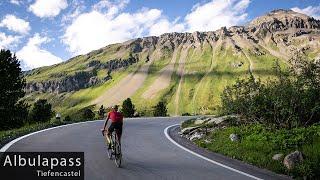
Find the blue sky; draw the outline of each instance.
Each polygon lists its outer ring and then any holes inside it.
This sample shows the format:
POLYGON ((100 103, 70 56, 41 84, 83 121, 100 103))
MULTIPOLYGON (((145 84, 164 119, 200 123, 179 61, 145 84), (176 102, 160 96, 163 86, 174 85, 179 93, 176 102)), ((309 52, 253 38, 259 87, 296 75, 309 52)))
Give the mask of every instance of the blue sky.
POLYGON ((320 4, 319 0, 270 0, 266 1, 260 0, 178 0, 61 0, 5 0, 0 2, 0 48, 4 48, 9 49, 15 52, 20 60, 24 70, 58 63, 80 54, 84 54, 109 44, 120 42, 134 38, 153 35, 159 35, 168 32, 182 32, 205 31, 215 30, 223 26, 242 25, 247 23, 256 17, 275 9, 291 9, 312 16, 317 19, 320 19, 320 4))

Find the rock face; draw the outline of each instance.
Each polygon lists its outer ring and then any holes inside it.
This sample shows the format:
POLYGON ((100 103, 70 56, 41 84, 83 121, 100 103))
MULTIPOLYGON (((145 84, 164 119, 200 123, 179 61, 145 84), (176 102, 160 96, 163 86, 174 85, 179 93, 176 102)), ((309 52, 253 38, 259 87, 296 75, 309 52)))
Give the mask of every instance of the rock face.
POLYGON ((194 122, 195 125, 198 125, 206 123, 210 120, 212 119, 203 117, 201 118, 197 118, 194 122))
MULTIPOLYGON (((320 21, 306 15, 289 10, 276 10, 255 19, 249 24, 245 26, 234 26, 229 28, 223 27, 215 31, 186 33, 166 33, 160 36, 154 36, 134 39, 118 44, 110 45, 82 56, 87 58, 88 63, 85 64, 86 70, 80 69, 75 71, 84 75, 67 75, 61 71, 50 75, 51 79, 45 82, 41 81, 28 81, 26 90, 29 92, 37 91, 46 92, 66 92, 88 87, 107 81, 111 79, 110 73, 105 77, 101 79, 95 77, 94 71, 104 69, 109 72, 120 68, 127 67, 139 61, 139 57, 144 62, 148 62, 151 60, 162 60, 164 56, 167 58, 172 56, 174 52, 178 49, 187 47, 193 49, 195 53, 202 52, 201 48, 205 46, 210 46, 212 50, 218 47, 221 52, 231 48, 233 54, 241 54, 245 48, 252 54, 256 56, 261 56, 268 53, 277 58, 288 60, 297 52, 301 54, 313 52, 319 55, 320 43, 320 21), (101 63, 99 57, 109 57, 104 54, 110 55, 110 59, 101 63), (129 58, 122 59, 127 56, 130 54, 129 58)), ((229 65, 234 68, 240 68, 244 66, 244 61, 236 61, 229 65)), ((24 72, 27 77, 32 75, 35 71, 24 72)), ((73 62, 73 58, 67 62, 73 62)))
POLYGON ((43 92, 57 93, 66 92, 77 90, 88 87, 95 84, 99 83, 99 80, 91 73, 93 72, 77 72, 75 75, 67 76, 62 79, 42 82, 28 82, 26 85, 26 89, 27 93, 36 91, 43 92))
POLYGON ((51 75, 53 80, 36 82, 31 81, 27 82, 25 88, 27 93, 35 92, 36 91, 40 92, 57 93, 68 92, 90 87, 112 79, 110 72, 118 69, 127 67, 133 64, 138 62, 138 58, 130 57, 127 59, 114 59, 110 60, 105 63, 101 63, 97 60, 90 61, 87 65, 88 68, 93 69, 90 71, 81 71, 77 72, 73 75, 66 75, 58 73, 51 75), (100 80, 97 76, 96 71, 102 69, 108 72, 106 77, 100 80))
MULTIPOLYGON (((197 118, 198 119, 193 120, 193 125, 189 127, 183 128, 181 129, 179 133, 181 136, 186 138, 192 141, 201 139, 203 138, 209 133, 216 130, 217 129, 225 127, 225 125, 229 123, 228 121, 232 120, 232 118, 238 118, 238 116, 234 115, 227 115, 229 116, 213 117, 205 117, 205 116, 197 118)), ((238 138, 237 140, 239 139, 238 136, 234 138, 238 138)))
POLYGON ((194 130, 199 128, 199 126, 195 127, 189 127, 185 128, 180 131, 182 134, 188 134, 194 130))
POLYGON ((320 27, 320 21, 306 15, 295 12, 291 10, 287 10, 279 9, 280 10, 276 10, 272 11, 266 15, 257 18, 252 21, 249 26, 251 27, 255 27, 258 31, 264 29, 268 30, 272 32, 279 31, 287 30, 291 28, 300 29, 319 29, 320 27))
POLYGON ((235 118, 235 119, 239 117, 235 115, 226 115, 228 116, 223 116, 219 117, 211 118, 206 122, 206 124, 211 125, 215 124, 219 124, 223 122, 228 119, 235 118))
POLYGON ((303 160, 303 154, 299 151, 295 151, 291 153, 286 156, 285 157, 283 161, 284 165, 289 169, 290 169, 294 168, 297 164, 302 162, 303 160))
POLYGON ((204 136, 204 134, 199 132, 196 132, 190 136, 190 140, 192 141, 200 139, 204 136))

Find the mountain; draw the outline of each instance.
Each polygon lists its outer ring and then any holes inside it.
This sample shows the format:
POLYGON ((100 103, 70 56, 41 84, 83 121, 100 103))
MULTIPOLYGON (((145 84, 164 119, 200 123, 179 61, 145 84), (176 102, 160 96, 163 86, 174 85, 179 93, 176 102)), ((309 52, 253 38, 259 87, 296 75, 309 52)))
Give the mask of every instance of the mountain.
POLYGON ((184 113, 208 114, 216 112, 217 108, 220 103, 220 95, 226 85, 234 83, 237 78, 247 77, 250 72, 257 78, 264 80, 274 75, 272 68, 277 59, 282 67, 290 66, 290 59, 301 58, 311 60, 320 59, 320 21, 308 16, 289 10, 276 10, 257 18, 245 26, 234 26, 229 28, 223 27, 217 31, 186 33, 167 33, 157 37, 153 36, 130 40, 123 43, 113 44, 91 52, 87 54, 74 57, 65 62, 55 65, 36 69, 26 72, 27 85, 26 89, 27 93, 26 100, 31 102, 38 98, 47 98, 53 105, 56 111, 66 114, 75 114, 80 110, 88 106, 98 108, 101 104, 108 106, 121 103, 126 97, 131 97, 138 111, 150 116, 152 107, 162 99, 167 103, 168 112, 172 115, 180 115, 184 113))

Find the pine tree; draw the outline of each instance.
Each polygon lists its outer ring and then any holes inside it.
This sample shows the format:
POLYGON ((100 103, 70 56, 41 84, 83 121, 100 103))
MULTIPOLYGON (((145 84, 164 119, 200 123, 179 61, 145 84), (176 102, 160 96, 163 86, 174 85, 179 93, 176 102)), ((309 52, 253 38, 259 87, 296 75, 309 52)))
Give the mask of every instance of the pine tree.
POLYGON ((154 107, 154 111, 153 115, 157 117, 160 116, 167 116, 167 109, 165 103, 162 101, 161 101, 155 106, 154 107))
POLYGON ((25 85, 25 80, 23 77, 22 71, 20 67, 20 64, 16 56, 11 53, 10 50, 1 50, 0 53, 0 128, 1 130, 13 128, 22 126, 26 120, 27 115, 28 111, 28 105, 22 101, 18 101, 25 95, 24 89, 25 85))
POLYGON ((82 116, 83 120, 91 120, 95 117, 95 113, 90 109, 89 108, 85 108, 83 111, 82 116))
POLYGON ((122 112, 125 117, 133 117, 135 112, 135 107, 132 102, 130 98, 127 98, 124 102, 123 100, 122 108, 122 112))
POLYGON ((106 111, 103 105, 101 105, 98 112, 99 118, 102 118, 100 119, 104 118, 104 115, 106 111))
POLYGON ((53 106, 49 103, 48 103, 46 99, 40 99, 36 101, 30 114, 30 120, 36 122, 45 122, 50 120, 53 114, 52 107, 53 106))

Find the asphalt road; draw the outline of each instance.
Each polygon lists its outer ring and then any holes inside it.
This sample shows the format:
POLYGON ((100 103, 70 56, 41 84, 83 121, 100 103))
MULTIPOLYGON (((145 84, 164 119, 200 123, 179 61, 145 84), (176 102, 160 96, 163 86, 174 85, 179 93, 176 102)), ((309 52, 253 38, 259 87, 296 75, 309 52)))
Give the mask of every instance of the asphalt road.
POLYGON ((85 179, 89 180, 124 179, 137 179, 141 180, 158 179, 180 179, 187 180, 200 179, 204 180, 223 179, 238 180, 251 178, 242 174, 223 167, 200 158, 182 149, 170 141, 164 134, 164 129, 171 125, 179 123, 188 117, 176 117, 174 118, 148 118, 126 119, 124 125, 122 144, 123 156, 123 168, 116 168, 114 162, 108 159, 104 142, 100 130, 103 125, 104 121, 95 121, 67 126, 46 131, 29 136, 13 144, 7 151, 47 151, 51 152, 58 151, 81 151, 85 152, 85 179))

